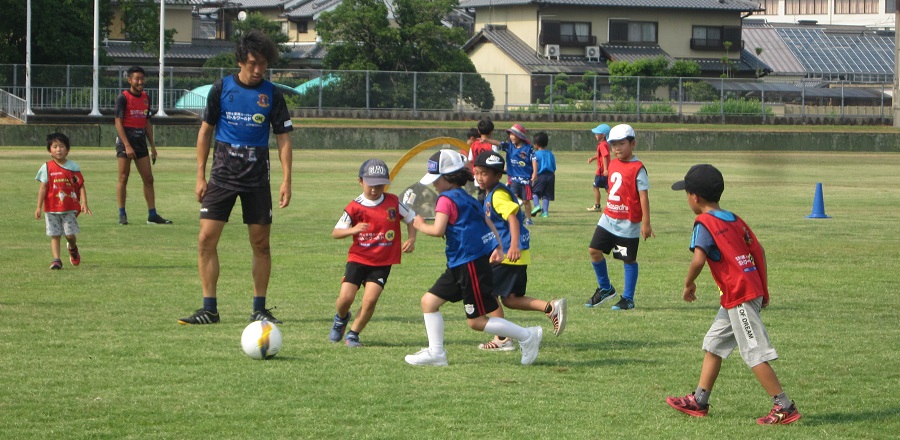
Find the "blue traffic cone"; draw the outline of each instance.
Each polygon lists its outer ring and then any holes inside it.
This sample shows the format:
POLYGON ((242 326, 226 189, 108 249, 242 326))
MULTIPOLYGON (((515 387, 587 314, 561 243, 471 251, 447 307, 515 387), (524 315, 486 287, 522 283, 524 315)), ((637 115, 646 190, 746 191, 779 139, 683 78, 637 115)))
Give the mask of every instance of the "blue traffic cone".
POLYGON ((822 185, 820 181, 816 186, 815 196, 812 209, 812 213, 805 218, 819 219, 826 218, 832 218, 825 214, 822 185))

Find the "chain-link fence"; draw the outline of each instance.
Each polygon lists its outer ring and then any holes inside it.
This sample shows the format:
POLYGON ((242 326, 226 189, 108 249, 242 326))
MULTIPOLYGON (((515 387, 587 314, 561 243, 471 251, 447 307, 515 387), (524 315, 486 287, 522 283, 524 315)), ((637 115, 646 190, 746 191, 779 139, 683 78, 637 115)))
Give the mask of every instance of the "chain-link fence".
MULTIPOLYGON (((269 78, 283 89, 291 110, 346 110, 376 112, 440 112, 453 113, 490 112, 511 115, 539 114, 551 117, 567 114, 585 115, 740 116, 754 116, 763 119, 781 117, 803 118, 819 116, 847 118, 870 118, 891 119, 892 92, 886 84, 815 80, 649 77, 613 77, 596 75, 537 74, 527 75, 364 71, 292 70, 269 69, 269 78)), ((92 109, 91 94, 93 71, 91 66, 32 65, 32 111, 83 111, 92 109)), ((208 86, 216 80, 238 70, 171 67, 165 70, 163 77, 164 108, 197 113, 204 107, 208 86)), ((129 87, 126 77, 127 66, 103 66, 99 70, 100 110, 113 109, 116 95, 129 87)), ((25 65, 0 65, 0 89, 20 98, 25 97, 25 65)), ((159 70, 149 66, 146 70, 145 91, 149 94, 154 108, 159 106, 159 70)))

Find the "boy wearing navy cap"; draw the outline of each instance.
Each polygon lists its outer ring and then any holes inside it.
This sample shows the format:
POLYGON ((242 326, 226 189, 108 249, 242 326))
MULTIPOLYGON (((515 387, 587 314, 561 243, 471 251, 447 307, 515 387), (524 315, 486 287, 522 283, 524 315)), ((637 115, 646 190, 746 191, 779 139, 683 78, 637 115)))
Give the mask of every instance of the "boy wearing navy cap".
POLYGON ((383 290, 393 265, 401 263, 401 253, 409 253, 414 250, 416 231, 412 224, 415 213, 399 200, 396 195, 385 192, 385 187, 391 183, 387 165, 379 159, 369 159, 360 166, 358 180, 363 190, 362 194, 348 204, 332 232, 332 238, 339 239, 353 237, 336 307, 333 325, 329 335, 330 342, 340 342, 351 317, 350 309, 361 285, 365 284, 361 308, 345 339, 345 343, 349 348, 362 346, 359 335, 373 315, 378 300, 383 290), (406 223, 409 238, 403 242, 401 231, 401 221, 406 223))
POLYGON ((683 300, 691 302, 697 298, 695 281, 707 263, 720 292, 720 309, 703 342, 704 357, 698 386, 695 392, 683 397, 667 397, 666 402, 676 410, 698 418, 708 415, 710 394, 723 362, 737 346, 741 356, 775 404, 769 414, 756 420, 758 424, 789 424, 801 418, 801 414, 786 394, 769 362, 778 358, 761 320, 760 311, 769 304, 765 252, 753 232, 745 222, 736 215, 719 207, 719 201, 724 188, 724 180, 720 171, 708 163, 692 166, 683 180, 673 184, 672 189, 686 191, 688 205, 697 216, 690 248, 693 256, 683 288, 683 300))

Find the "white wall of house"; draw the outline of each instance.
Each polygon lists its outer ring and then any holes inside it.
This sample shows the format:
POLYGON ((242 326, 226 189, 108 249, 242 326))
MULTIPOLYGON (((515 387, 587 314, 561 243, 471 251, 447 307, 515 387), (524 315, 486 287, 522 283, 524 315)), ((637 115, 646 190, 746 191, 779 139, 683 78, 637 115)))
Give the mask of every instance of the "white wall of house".
MULTIPOLYGON (((182 8, 171 6, 167 4, 165 12, 165 26, 168 30, 173 28, 177 31, 174 37, 174 42, 179 43, 191 43, 193 34, 193 23, 192 12, 190 8, 182 8)), ((125 40, 124 28, 121 9, 114 8, 111 21, 109 39, 114 40, 125 40)))
MULTIPOLYGON (((788 9, 785 4, 785 0, 758 0, 761 5, 767 8, 767 12, 758 12, 753 15, 753 19, 764 19, 772 23, 795 23, 801 20, 816 20, 818 24, 847 25, 855 25, 886 29, 895 29, 895 12, 886 12, 886 0, 877 0, 877 6, 874 13, 837 13, 840 9, 835 0, 826 0, 825 5, 825 10, 820 13, 810 14, 787 13, 788 9)), ((802 6, 807 6, 800 10, 815 11, 809 4, 810 0, 800 0, 802 6)), ((864 0, 849 0, 851 4, 859 5, 864 0)))
POLYGON ((490 85, 495 101, 495 109, 507 104, 529 103, 531 95, 531 74, 509 58, 493 44, 478 44, 470 51, 469 56, 477 70, 490 85))

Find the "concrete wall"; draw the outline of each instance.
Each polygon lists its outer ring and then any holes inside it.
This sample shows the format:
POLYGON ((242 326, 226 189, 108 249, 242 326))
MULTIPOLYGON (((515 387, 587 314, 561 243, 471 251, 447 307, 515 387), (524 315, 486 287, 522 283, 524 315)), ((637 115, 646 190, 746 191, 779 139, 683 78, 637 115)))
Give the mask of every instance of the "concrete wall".
MULTIPOLYGON (((637 131, 638 148, 642 150, 697 150, 842 151, 900 152, 900 131, 880 133, 840 132, 808 132, 802 131, 766 132, 764 126, 752 131, 705 131, 693 129, 686 125, 684 130, 637 131)), ((408 149, 427 139, 446 136, 464 139, 464 129, 417 128, 413 129, 303 127, 301 121, 292 133, 292 143, 297 149, 408 149)), ((0 146, 32 146, 45 149, 47 133, 61 131, 69 136, 74 147, 113 147, 115 138, 114 126, 107 124, 57 125, 32 125, 0 125, 0 146)), ((530 134, 546 130, 550 137, 550 149, 558 151, 594 151, 596 142, 588 126, 583 130, 555 130, 548 128, 549 123, 528 125, 530 134)), ((196 144, 197 126, 187 125, 156 125, 154 129, 158 146, 180 146, 193 148, 196 144)), ((494 138, 501 139, 504 134, 504 125, 498 125, 494 138)), ((271 147, 275 147, 273 135, 271 147)))

